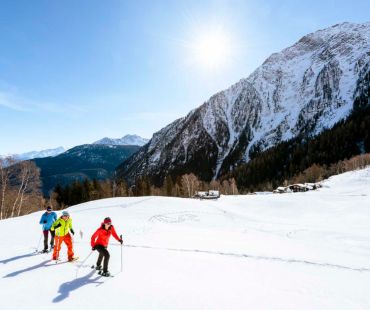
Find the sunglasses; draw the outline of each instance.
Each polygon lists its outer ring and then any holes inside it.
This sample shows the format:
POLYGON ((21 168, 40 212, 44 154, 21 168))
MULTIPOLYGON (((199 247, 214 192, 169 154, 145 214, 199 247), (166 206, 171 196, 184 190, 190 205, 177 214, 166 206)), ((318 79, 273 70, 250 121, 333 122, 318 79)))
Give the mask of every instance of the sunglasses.
POLYGON ((107 223, 103 223, 106 225, 111 225, 111 223, 109 222, 107 223))

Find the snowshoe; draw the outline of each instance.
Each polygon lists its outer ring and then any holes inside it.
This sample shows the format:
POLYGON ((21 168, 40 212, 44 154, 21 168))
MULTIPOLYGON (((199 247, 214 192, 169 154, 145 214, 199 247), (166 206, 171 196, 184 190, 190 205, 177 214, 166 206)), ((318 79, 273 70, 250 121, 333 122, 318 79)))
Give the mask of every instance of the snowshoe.
POLYGON ((68 262, 73 262, 79 259, 79 257, 75 257, 68 259, 68 262))
POLYGON ((54 258, 51 260, 55 262, 55 264, 57 264, 61 262, 61 259, 59 258, 54 258))
POLYGON ((35 255, 40 254, 44 254, 50 252, 48 250, 44 251, 46 250, 39 250, 41 251, 37 250, 34 252, 35 255))
POLYGON ((96 270, 99 271, 102 269, 102 266, 98 266, 92 265, 91 268, 96 270))
POLYGON ((103 272, 105 271, 99 271, 99 273, 98 274, 105 277, 110 277, 111 275, 109 271, 103 272))

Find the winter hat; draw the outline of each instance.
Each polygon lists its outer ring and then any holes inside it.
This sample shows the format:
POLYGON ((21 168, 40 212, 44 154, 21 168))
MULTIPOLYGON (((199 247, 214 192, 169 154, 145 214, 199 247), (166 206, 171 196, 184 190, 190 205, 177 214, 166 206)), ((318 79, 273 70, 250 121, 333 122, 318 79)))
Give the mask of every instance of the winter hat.
POLYGON ((69 212, 67 211, 63 211, 62 214, 62 216, 69 216, 69 212))
POLYGON ((49 205, 49 207, 47 207, 47 211, 52 211, 52 209, 49 205))
POLYGON ((103 222, 105 224, 111 224, 111 220, 110 217, 106 217, 103 222))

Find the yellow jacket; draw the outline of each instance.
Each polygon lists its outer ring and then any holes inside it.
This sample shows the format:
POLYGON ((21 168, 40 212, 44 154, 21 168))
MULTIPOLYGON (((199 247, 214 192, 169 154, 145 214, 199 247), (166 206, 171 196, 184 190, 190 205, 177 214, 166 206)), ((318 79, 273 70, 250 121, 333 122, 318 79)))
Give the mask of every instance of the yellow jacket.
POLYGON ((56 236, 63 236, 67 235, 71 230, 73 232, 72 224, 72 220, 73 219, 69 218, 66 220, 65 220, 60 217, 54 222, 51 228, 51 230, 56 232, 56 236))

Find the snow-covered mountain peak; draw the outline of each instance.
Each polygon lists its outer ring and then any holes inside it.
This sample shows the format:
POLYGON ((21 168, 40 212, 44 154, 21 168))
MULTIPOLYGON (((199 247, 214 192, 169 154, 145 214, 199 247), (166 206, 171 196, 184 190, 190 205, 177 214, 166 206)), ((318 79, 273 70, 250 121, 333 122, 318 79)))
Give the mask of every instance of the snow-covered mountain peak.
POLYGON ((142 146, 146 144, 149 140, 141 137, 137 135, 125 135, 124 137, 116 139, 114 139, 106 137, 93 143, 94 144, 113 145, 135 145, 142 146))
POLYGON ((297 57, 304 56, 318 57, 318 60, 325 61, 331 58, 347 56, 352 56, 351 52, 354 50, 360 50, 368 45, 370 32, 370 22, 362 24, 350 23, 346 22, 308 34, 303 37, 293 45, 285 49, 278 53, 273 54, 264 62, 262 66, 267 65, 271 65, 284 61, 290 60, 297 57), (313 56, 309 54, 313 52, 313 56))

